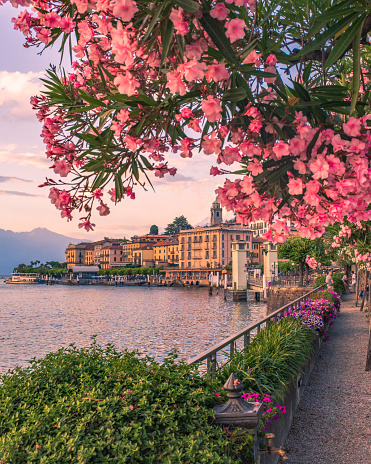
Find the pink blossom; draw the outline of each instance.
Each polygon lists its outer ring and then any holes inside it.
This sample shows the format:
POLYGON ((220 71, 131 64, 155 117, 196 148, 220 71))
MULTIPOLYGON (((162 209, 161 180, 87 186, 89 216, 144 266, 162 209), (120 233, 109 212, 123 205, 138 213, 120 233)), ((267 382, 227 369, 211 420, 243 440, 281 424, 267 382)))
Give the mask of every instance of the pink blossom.
POLYGON ((111 197, 111 199, 110 197, 111 201, 115 202, 117 201, 116 197, 116 193, 115 188, 111 188, 108 192, 108 193, 111 197))
POLYGON ((92 224, 89 220, 85 220, 87 221, 84 221, 77 226, 80 228, 84 228, 88 233, 91 229, 92 231, 94 226, 95 228, 95 224, 92 224))
POLYGON ((205 114, 205 115, 209 122, 215 122, 220 119, 222 118, 221 114, 222 108, 218 99, 214 98, 210 95, 207 98, 207 100, 203 100, 202 105, 202 109, 205 114))
POLYGON ((54 164, 54 172, 62 177, 67 177, 72 168, 70 163, 69 163, 64 159, 60 160, 56 160, 54 164))
POLYGON ((256 176, 263 172, 263 168, 262 163, 255 158, 253 161, 253 162, 248 163, 247 167, 253 176, 256 176))
POLYGON ((227 28, 226 35, 230 40, 232 43, 238 40, 243 38, 245 35, 245 31, 246 25, 244 21, 240 19, 233 19, 225 23, 225 27, 227 28))
POLYGON ((361 130, 362 122, 361 120, 353 117, 350 117, 348 121, 349 122, 343 123, 343 129, 346 134, 352 137, 356 137, 360 135, 361 130))
POLYGON ((251 64, 258 65, 260 62, 260 57, 261 55, 254 50, 250 52, 243 61, 243 64, 251 64))
POLYGON ((210 155, 214 153, 219 154, 221 149, 222 143, 216 136, 215 132, 211 132, 210 139, 207 134, 203 137, 203 141, 201 144, 203 150, 206 155, 210 155))
POLYGON ((240 182, 240 186, 241 192, 247 195, 251 195, 255 190, 255 186, 253 180, 253 178, 249 176, 244 176, 244 178, 240 182))
POLYGON ((273 152, 276 156, 279 161, 283 156, 288 156, 290 153, 289 145, 286 143, 282 141, 277 141, 279 142, 276 142, 273 148, 273 152))
POLYGON ((110 210, 108 206, 106 204, 102 203, 97 209, 99 211, 99 215, 102 216, 108 216, 106 215, 110 214, 110 210))
POLYGON ((167 73, 167 87, 170 89, 171 93, 178 93, 182 96, 186 94, 187 90, 187 88, 184 82, 181 77, 181 74, 178 72, 169 72, 171 73, 167 73))
POLYGON ((113 0, 115 1, 110 3, 113 4, 113 15, 117 17, 122 19, 123 21, 127 22, 131 21, 134 15, 138 10, 136 3, 132 0, 113 0))
POLYGON ((275 55, 271 54, 267 57, 266 62, 266 64, 269 66, 275 66, 277 62, 277 57, 276 59, 275 55))
POLYGON ((288 189, 290 194, 293 195, 301 195, 303 192, 304 185, 303 181, 299 178, 295 178, 291 177, 288 183, 288 189))
POLYGON ((56 28, 60 26, 60 22, 61 18, 56 12, 48 12, 44 17, 44 25, 51 28, 56 28))
POLYGON ((169 18, 173 23, 176 31, 179 35, 185 36, 189 32, 189 28, 188 24, 184 20, 183 14, 183 10, 184 9, 180 8, 177 10, 173 8, 169 18))
POLYGON ((94 198, 98 199, 102 197, 103 195, 103 193, 101 189, 99 188, 97 189, 93 192, 92 193, 94 197, 94 198))
POLYGON ((226 19, 229 13, 229 9, 225 7, 224 3, 217 3, 211 10, 210 12, 210 16, 214 18, 222 21, 226 19))
POLYGON ((206 41, 206 40, 202 39, 202 38, 198 40, 186 45, 185 50, 185 54, 187 58, 191 60, 192 59, 200 60, 202 58, 203 52, 204 52, 208 49, 208 45, 206 41))
POLYGON ((206 78, 209 83, 213 79, 215 83, 220 81, 227 80, 231 77, 229 73, 226 69, 224 63, 217 63, 210 65, 207 67, 207 71, 205 75, 206 78))
POLYGON ((309 167, 313 174, 313 178, 316 179, 324 179, 328 178, 329 172, 329 164, 324 160, 326 159, 322 156, 318 156, 315 162, 311 162, 309 167))
POLYGON ((232 147, 228 146, 223 149, 221 154, 220 157, 220 161, 227 165, 231 165, 235 162, 237 162, 241 161, 241 155, 239 149, 236 147, 232 147))
POLYGON ((210 171, 210 175, 215 176, 221 174, 221 171, 216 167, 211 167, 210 171))
POLYGON ((60 22, 60 27, 62 31, 63 32, 68 33, 72 32, 76 24, 69 15, 65 15, 67 16, 62 16, 60 22))
POLYGON ((130 74, 132 73, 127 72, 126 75, 121 74, 115 77, 114 82, 114 83, 118 88, 118 89, 121 94, 125 94, 129 96, 135 95, 135 91, 138 86, 139 88, 139 82, 130 74))

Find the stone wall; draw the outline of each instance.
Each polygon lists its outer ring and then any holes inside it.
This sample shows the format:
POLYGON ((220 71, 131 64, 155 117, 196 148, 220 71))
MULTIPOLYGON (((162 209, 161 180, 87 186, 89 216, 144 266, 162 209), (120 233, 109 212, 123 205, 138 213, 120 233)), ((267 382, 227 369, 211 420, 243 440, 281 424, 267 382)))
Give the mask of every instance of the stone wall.
POLYGON ((267 289, 267 315, 273 312, 291 302, 299 298, 313 290, 313 287, 308 286, 306 287, 296 287, 288 288, 272 287, 267 289))

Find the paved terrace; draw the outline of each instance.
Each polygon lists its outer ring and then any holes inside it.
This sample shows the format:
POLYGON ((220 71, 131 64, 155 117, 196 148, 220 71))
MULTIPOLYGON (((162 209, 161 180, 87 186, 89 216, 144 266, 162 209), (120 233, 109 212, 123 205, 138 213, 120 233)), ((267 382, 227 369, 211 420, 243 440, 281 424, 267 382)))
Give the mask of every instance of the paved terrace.
POLYGON ((346 294, 343 298, 340 314, 330 332, 330 340, 322 345, 317 362, 294 418, 292 426, 284 447, 287 451, 288 462, 280 459, 279 463, 306 464, 371 464, 371 371, 365 372, 366 355, 368 340, 369 323, 364 313, 355 307, 355 294, 346 294))

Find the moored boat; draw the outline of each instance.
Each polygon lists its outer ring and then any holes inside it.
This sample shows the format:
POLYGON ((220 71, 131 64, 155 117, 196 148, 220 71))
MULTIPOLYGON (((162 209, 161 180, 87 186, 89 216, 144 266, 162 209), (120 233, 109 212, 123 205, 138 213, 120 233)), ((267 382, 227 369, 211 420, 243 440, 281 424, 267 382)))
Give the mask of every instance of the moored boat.
POLYGON ((39 284, 41 283, 39 274, 35 273, 13 273, 11 278, 5 280, 5 283, 10 284, 39 284))

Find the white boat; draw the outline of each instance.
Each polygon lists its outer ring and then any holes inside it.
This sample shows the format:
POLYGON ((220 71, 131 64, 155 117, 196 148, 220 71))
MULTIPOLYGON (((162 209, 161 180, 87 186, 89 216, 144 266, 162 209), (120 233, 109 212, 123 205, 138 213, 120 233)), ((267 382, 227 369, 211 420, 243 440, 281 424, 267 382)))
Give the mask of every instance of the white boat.
POLYGON ((6 278, 5 283, 10 284, 39 284, 41 283, 39 274, 35 273, 13 273, 11 279, 7 279, 6 278))

